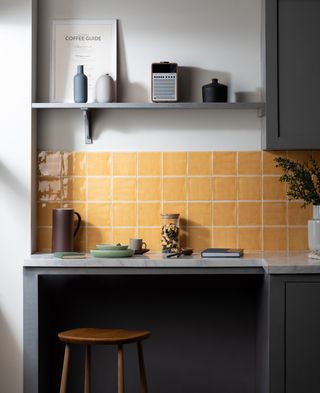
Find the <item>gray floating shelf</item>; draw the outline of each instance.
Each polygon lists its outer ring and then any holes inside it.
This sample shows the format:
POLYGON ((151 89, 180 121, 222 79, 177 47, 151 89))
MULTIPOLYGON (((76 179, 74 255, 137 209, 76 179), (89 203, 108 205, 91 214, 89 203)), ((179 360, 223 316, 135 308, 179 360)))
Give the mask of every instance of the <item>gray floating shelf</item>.
POLYGON ((53 103, 32 103, 32 108, 37 109, 79 109, 82 111, 84 119, 85 137, 85 141, 88 145, 92 143, 91 126, 91 110, 96 109, 130 109, 157 110, 164 109, 168 110, 175 109, 210 110, 257 110, 259 117, 263 117, 265 113, 265 103, 259 102, 239 102, 217 103, 196 103, 182 102, 180 103, 107 103, 103 104, 99 103, 53 103))

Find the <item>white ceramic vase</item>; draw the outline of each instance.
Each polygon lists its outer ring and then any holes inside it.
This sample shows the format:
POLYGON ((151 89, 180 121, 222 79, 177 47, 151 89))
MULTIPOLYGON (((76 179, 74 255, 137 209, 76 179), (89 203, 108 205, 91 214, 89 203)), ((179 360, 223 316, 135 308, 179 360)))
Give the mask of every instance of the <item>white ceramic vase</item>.
POLYGON ((108 74, 102 74, 98 79, 96 83, 96 101, 99 103, 106 103, 113 102, 114 100, 114 82, 112 77, 108 74))
POLYGON ((316 205, 318 206, 313 206, 313 219, 309 220, 308 221, 308 239, 309 247, 310 251, 313 251, 320 250, 320 205, 316 205))

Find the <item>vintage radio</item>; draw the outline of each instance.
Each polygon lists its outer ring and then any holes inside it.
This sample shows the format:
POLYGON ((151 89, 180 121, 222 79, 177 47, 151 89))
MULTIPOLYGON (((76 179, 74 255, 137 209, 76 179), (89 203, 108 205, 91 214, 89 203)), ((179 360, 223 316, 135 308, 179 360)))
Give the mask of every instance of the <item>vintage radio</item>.
POLYGON ((177 63, 162 62, 158 63, 152 63, 151 69, 152 89, 152 102, 176 102, 178 99, 178 67, 177 63))

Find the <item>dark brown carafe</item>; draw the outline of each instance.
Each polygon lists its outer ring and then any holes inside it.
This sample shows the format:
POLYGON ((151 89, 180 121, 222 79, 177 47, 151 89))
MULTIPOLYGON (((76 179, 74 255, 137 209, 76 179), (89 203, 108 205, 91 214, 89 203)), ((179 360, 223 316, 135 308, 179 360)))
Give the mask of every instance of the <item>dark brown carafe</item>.
POLYGON ((203 86, 202 89, 203 102, 227 102, 228 98, 228 88, 227 86, 220 83, 218 83, 218 79, 214 78, 216 79, 212 79, 212 83, 203 86))
POLYGON ((57 208, 53 209, 52 218, 52 252, 68 252, 73 251, 74 243, 74 239, 80 227, 81 222, 81 218, 80 214, 76 212, 71 208, 57 208), (74 218, 75 214, 77 217, 77 222, 75 227, 74 225, 74 218))

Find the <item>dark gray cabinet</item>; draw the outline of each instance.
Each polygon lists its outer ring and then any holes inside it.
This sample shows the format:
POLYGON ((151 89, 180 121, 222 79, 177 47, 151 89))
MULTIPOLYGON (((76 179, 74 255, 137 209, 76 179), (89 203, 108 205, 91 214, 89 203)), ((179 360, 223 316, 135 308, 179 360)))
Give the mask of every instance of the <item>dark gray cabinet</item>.
POLYGON ((264 24, 265 29, 263 40, 265 44, 264 50, 265 60, 264 78, 266 107, 266 116, 264 120, 263 139, 263 148, 269 150, 292 149, 320 149, 320 119, 319 115, 320 99, 319 93, 320 89, 320 53, 319 49, 320 35, 320 25, 319 21, 320 9, 320 0, 264 0, 264 24))

